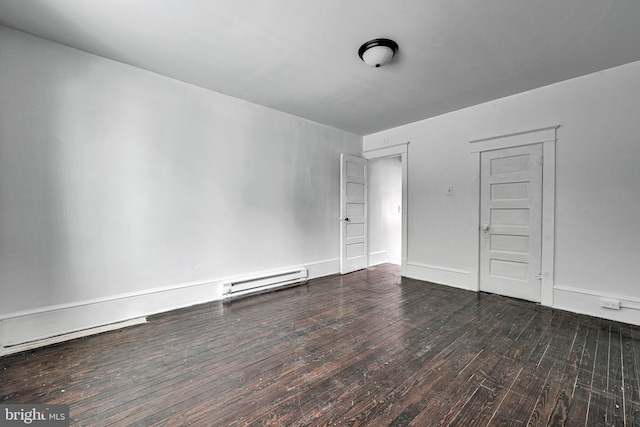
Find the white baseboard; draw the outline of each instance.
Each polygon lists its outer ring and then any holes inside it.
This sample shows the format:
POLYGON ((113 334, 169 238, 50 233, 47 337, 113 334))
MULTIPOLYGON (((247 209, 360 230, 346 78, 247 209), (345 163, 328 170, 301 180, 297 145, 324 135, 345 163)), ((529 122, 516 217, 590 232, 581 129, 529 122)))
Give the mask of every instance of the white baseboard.
POLYGON ((379 251, 377 252, 371 252, 369 255, 369 266, 372 266, 390 262, 386 251, 379 251))
POLYGON ((200 283, 192 283, 169 287, 148 290, 144 292, 116 295, 109 297, 55 306, 43 307, 39 309, 9 314, 0 318, 1 346, 6 348, 26 343, 41 341, 52 337, 68 335, 78 331, 89 330, 107 325, 126 321, 222 298, 222 286, 220 281, 200 283))
POLYGON ((308 278, 311 279, 327 276, 340 273, 340 258, 325 260, 303 265, 308 269, 308 278))
MULTIPOLYGON (((148 316, 181 308, 222 299, 223 291, 222 283, 232 278, 225 278, 202 282, 195 282, 90 300, 47 307, 7 314, 0 317, 0 355, 16 352, 12 350, 28 344, 32 348, 51 344, 53 338, 58 342, 105 331, 110 327, 117 329, 123 327, 121 322, 130 322, 134 319, 142 319, 148 316)), ((309 279, 340 273, 339 259, 331 259, 306 264, 309 279)))
POLYGON ((406 266, 406 277, 417 279, 434 283, 446 285, 467 290, 476 290, 471 282, 471 272, 464 270, 455 269, 444 267, 428 265, 412 262, 408 262, 406 266))
POLYGON ((586 290, 567 286, 556 285, 554 289, 553 307, 564 310, 587 315, 621 322, 640 326, 640 299, 635 298, 622 295, 612 294, 586 290), (600 306, 600 302, 601 298, 615 299, 621 301, 621 310, 616 310, 607 309, 600 306))
POLYGON ((76 332, 55 336, 41 340, 33 341, 2 348, 1 356, 12 354, 33 349, 39 347, 55 344, 87 336, 120 329, 144 323, 146 323, 146 318, 138 318, 122 322, 113 323, 99 327, 82 330, 76 332))

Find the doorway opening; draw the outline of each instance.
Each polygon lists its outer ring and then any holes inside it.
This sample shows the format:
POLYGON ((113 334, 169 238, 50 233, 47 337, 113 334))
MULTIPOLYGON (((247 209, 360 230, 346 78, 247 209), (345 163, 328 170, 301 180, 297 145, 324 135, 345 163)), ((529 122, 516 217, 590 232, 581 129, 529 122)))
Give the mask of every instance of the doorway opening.
MULTIPOLYGON (((379 159, 391 159, 390 162, 397 162, 396 165, 400 163, 401 173, 400 186, 401 184, 400 213, 401 230, 400 237, 400 257, 401 275, 405 276, 407 271, 408 249, 408 207, 409 203, 408 198, 408 178, 409 158, 408 154, 409 142, 396 144, 364 151, 362 152, 363 157, 372 163, 379 159)), ((375 262, 375 254, 373 259, 369 258, 369 265, 373 265, 372 261, 375 262)), ((394 209, 398 211, 397 204, 394 209)), ((389 233, 394 233, 390 230, 389 233)))
POLYGON ((402 156, 393 156, 369 160, 369 214, 368 218, 369 224, 369 266, 387 263, 401 265, 402 252, 402 156))
MULTIPOLYGON (((392 258, 385 252, 392 251, 397 252, 397 246, 388 246, 374 252, 374 261, 370 260, 369 239, 370 229, 368 217, 369 213, 368 199, 370 194, 368 182, 370 177, 368 163, 376 159, 392 158, 392 162, 400 163, 401 173, 401 196, 400 209, 394 202, 393 209, 400 214, 400 259, 401 275, 406 276, 408 253, 408 142, 362 151, 362 157, 341 153, 340 198, 340 273, 344 274, 376 264, 386 262, 387 257, 392 258), (375 252, 380 252, 379 256, 375 252)), ((397 263, 397 255, 392 254, 393 260, 397 263)))

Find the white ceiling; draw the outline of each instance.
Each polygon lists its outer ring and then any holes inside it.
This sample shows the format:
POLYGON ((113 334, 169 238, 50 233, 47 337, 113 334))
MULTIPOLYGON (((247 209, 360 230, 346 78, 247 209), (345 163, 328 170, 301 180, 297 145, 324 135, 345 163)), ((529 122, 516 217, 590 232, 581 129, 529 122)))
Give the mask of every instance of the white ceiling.
POLYGON ((351 132, 364 135, 640 59, 640 0, 215 0, 0 0, 0 24, 86 51, 351 132), (367 40, 382 37, 394 39, 400 46, 398 57, 384 68, 369 68, 357 56, 358 47, 367 40))

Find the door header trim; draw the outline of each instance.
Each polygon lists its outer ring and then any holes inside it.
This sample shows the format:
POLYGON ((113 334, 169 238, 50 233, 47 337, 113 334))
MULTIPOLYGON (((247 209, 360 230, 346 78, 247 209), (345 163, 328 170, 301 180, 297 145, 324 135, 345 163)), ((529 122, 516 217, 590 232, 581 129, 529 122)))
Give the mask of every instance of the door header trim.
POLYGON ((369 160, 378 158, 389 157, 395 155, 400 155, 408 152, 408 146, 410 142, 402 143, 376 148, 369 150, 363 151, 362 154, 364 158, 369 160))
POLYGON ((468 141, 471 145, 471 153, 507 148, 526 145, 548 142, 556 142, 556 132, 560 125, 514 133, 479 139, 472 140, 468 141))

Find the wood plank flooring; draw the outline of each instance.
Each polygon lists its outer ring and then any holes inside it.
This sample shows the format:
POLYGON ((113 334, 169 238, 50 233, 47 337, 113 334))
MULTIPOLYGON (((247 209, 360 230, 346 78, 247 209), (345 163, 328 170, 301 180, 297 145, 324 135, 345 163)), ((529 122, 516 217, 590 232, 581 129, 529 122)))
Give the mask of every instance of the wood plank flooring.
POLYGON ((69 404, 73 426, 327 426, 331 425, 364 426, 640 426, 640 327, 555 310, 500 296, 470 292, 400 277, 397 266, 383 265, 354 273, 312 280, 305 285, 227 303, 215 302, 155 316, 146 324, 0 358, 0 403, 69 404))

